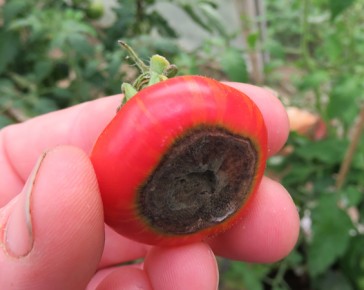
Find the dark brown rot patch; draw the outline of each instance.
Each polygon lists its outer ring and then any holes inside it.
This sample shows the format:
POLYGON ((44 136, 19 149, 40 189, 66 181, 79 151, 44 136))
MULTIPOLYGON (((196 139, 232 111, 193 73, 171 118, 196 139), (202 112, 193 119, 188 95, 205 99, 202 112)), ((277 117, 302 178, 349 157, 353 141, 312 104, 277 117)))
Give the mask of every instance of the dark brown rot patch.
POLYGON ((235 135, 222 128, 208 127, 204 126, 191 129, 185 134, 169 149, 147 181, 140 189, 138 197, 139 212, 153 228, 163 233, 176 235, 191 234, 220 223, 238 211, 244 202, 250 190, 253 179, 255 175, 258 159, 257 152, 250 140, 241 136, 235 135))

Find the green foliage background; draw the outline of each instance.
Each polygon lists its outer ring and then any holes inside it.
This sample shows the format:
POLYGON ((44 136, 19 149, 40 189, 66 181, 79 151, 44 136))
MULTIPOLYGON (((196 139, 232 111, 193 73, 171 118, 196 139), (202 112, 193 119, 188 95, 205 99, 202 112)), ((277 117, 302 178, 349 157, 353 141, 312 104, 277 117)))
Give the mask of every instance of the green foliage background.
MULTIPOLYGON (((259 47, 270 56, 265 68, 265 85, 276 90, 285 104, 306 109, 320 116, 327 127, 326 137, 319 140, 292 133, 287 143, 290 154, 280 154, 270 160, 268 171, 282 182, 292 195, 301 216, 302 228, 299 241, 293 252, 281 262, 268 265, 257 265, 220 259, 221 280, 220 290, 247 289, 251 290, 272 289, 276 290, 289 289, 364 289, 364 161, 364 143, 361 136, 343 186, 337 186, 337 177, 349 147, 354 142, 352 138, 363 103, 364 91, 364 0, 273 0, 265 2, 269 36, 259 47)), ((177 64, 183 74, 201 74, 221 79, 250 82, 244 54, 256 50, 259 35, 252 33, 246 36, 248 47, 243 49, 232 46, 233 39, 243 31, 244 26, 234 31, 224 26, 216 9, 221 1, 203 0, 197 1, 179 0, 169 1, 184 11, 194 23, 212 36, 191 53, 178 45, 179 35, 157 10, 152 9, 157 0, 132 1, 120 0, 114 11, 117 17, 112 26, 104 28, 97 20, 105 11, 95 1, 9 0, 0 7, 0 127, 41 114, 107 95, 120 93, 120 83, 135 76, 135 68, 125 63, 125 54, 117 45, 116 40, 122 39, 133 45, 144 60, 154 53, 164 54, 177 64)))

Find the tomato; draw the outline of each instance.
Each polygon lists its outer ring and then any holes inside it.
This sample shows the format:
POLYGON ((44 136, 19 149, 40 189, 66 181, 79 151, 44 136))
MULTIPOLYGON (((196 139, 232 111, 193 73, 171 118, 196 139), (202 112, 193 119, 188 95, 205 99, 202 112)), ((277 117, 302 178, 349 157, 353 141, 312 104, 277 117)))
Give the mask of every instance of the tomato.
POLYGON ((105 222, 125 237, 144 243, 154 245, 170 246, 199 241, 222 232, 231 227, 246 211, 263 176, 267 155, 267 131, 261 112, 248 96, 237 90, 212 79, 199 76, 182 76, 169 79, 145 88, 139 92, 121 108, 99 137, 92 151, 91 160, 95 169, 104 206, 105 222))
POLYGON ((93 0, 95 1, 90 2, 86 10, 86 15, 91 19, 98 19, 102 17, 104 15, 105 11, 104 4, 101 2, 97 0, 93 0))

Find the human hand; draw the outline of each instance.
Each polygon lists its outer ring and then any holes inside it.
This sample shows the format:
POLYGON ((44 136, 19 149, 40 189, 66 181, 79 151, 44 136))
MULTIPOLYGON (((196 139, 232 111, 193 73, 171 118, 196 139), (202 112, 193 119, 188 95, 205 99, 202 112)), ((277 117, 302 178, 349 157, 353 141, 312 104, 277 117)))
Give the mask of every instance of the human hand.
MULTIPOLYGON (((158 248, 137 243, 120 236, 104 224, 102 205, 94 172, 88 156, 97 137, 114 115, 121 96, 114 96, 90 102, 35 118, 23 123, 4 128, 0 134, 0 289, 146 289, 192 289, 217 289, 218 271, 214 254, 236 260, 265 263, 277 261, 287 255, 293 247, 297 239, 299 228, 298 214, 290 196, 282 186, 268 178, 264 178, 246 216, 230 230, 204 243, 197 243, 174 248, 158 248), (144 259, 138 264, 118 266, 137 259, 144 259)), ((254 86, 235 83, 229 83, 252 98, 262 111, 268 128, 269 156, 273 155, 283 146, 288 134, 288 121, 283 107, 273 95, 265 90, 254 86)))

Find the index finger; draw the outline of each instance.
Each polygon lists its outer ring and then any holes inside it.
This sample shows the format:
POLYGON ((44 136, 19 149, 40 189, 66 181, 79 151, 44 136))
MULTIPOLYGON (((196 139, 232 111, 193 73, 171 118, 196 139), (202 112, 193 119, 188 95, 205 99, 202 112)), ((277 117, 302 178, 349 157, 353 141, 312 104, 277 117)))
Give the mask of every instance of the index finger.
MULTIPOLYGON (((0 181, 0 202, 3 201, 3 189, 7 188, 7 195, 13 196, 19 192, 31 169, 39 155, 46 149, 59 145, 72 145, 83 149, 86 153, 90 152, 95 141, 109 121, 112 119, 121 100, 121 95, 116 95, 81 104, 67 109, 43 115, 20 124, 10 126, 4 129, 0 133, 0 174, 3 178, 0 181)), ((280 102, 273 94, 266 90, 255 86, 237 83, 227 83, 248 95, 259 107, 264 117, 267 126, 269 155, 276 153, 285 142, 288 134, 288 120, 284 109, 280 102)))
POLYGON ((116 95, 81 104, 70 108, 54 112, 34 118, 22 123, 6 127, 0 131, 0 207, 5 204, 13 197, 19 193, 23 187, 24 183, 41 153, 50 148, 60 145, 72 145, 80 148, 87 153, 89 153, 96 139, 108 122, 112 119, 121 100, 121 95, 116 95))

